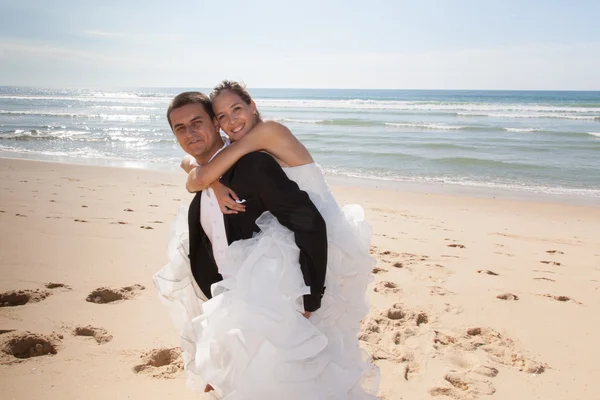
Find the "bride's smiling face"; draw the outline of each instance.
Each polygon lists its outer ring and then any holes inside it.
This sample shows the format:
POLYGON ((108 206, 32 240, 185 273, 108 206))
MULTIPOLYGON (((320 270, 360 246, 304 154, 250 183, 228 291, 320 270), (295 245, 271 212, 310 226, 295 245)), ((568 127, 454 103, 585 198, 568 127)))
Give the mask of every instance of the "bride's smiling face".
POLYGON ((211 100, 213 108, 217 120, 222 130, 229 136, 232 141, 238 140, 250 131, 257 124, 256 106, 253 100, 249 105, 245 102, 235 93, 229 90, 224 90, 211 100))

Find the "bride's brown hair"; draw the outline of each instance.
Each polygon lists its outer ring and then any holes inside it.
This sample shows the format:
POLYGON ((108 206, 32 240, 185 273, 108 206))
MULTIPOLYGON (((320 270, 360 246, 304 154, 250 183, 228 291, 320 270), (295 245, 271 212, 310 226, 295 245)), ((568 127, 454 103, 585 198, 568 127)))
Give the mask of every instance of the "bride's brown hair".
MULTIPOLYGON (((246 104, 251 105, 252 99, 249 93, 246 89, 245 85, 239 83, 235 81, 224 80, 217 85, 210 94, 210 98, 212 102, 221 92, 228 90, 232 92, 239 96, 246 104)), ((259 112, 257 108, 256 112, 257 120, 261 122, 261 117, 259 112)))

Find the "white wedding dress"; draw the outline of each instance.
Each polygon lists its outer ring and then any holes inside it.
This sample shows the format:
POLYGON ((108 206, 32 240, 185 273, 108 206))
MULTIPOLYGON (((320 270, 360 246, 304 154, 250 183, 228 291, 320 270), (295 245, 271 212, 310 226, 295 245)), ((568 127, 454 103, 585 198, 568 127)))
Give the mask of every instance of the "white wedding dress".
POLYGON ((326 288, 321 307, 307 319, 303 317, 302 296, 310 291, 304 283, 299 263, 299 252, 292 232, 278 223, 272 213, 266 212, 256 221, 262 231, 252 238, 235 242, 228 247, 226 260, 219 269, 224 279, 212 286, 212 299, 207 301, 192 277, 188 256, 189 250, 187 207, 181 207, 172 228, 169 244, 169 263, 154 276, 154 281, 161 297, 167 305, 181 338, 182 353, 189 384, 196 389, 202 389, 209 382, 221 398, 228 400, 358 400, 375 399, 379 383, 379 373, 364 350, 359 347, 358 336, 361 321, 369 310, 366 295, 367 284, 372 280, 370 272, 375 263, 369 252, 371 232, 360 206, 352 205, 340 208, 330 191, 319 166, 314 163, 285 169, 286 175, 306 191, 326 222, 328 241, 328 259, 326 277, 326 288))

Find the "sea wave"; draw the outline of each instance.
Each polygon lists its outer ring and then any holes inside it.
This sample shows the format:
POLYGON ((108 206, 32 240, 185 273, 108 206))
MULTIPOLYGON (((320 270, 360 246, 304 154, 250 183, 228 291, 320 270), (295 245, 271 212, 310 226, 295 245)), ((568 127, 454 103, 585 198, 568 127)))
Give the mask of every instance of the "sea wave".
POLYGON ((163 118, 163 115, 145 115, 123 114, 93 114, 77 113, 55 112, 36 111, 26 110, 21 111, 5 110, 0 110, 0 115, 30 116, 53 117, 81 118, 94 119, 100 119, 112 121, 125 121, 148 120, 163 118))
POLYGON ((462 126, 442 124, 430 123, 395 123, 387 122, 383 125, 394 127, 400 127, 415 128, 433 130, 460 130, 470 128, 466 126, 462 126))
POLYGON ((597 137, 600 137, 600 132, 587 132, 589 135, 597 137))
POLYGON ((373 120, 365 119, 352 118, 328 119, 303 119, 283 117, 278 117, 273 120, 283 123, 315 124, 319 125, 340 126, 362 126, 366 127, 379 126, 383 125, 382 122, 373 120))
POLYGON ((153 110, 163 110, 164 112, 163 108, 159 107, 154 107, 132 106, 125 106, 103 105, 95 105, 91 107, 93 108, 102 109, 106 109, 119 111, 126 110, 140 110, 144 111, 153 110))
POLYGON ((468 168, 471 167, 477 168, 502 169, 504 170, 509 169, 524 170, 522 169, 533 170, 543 170, 548 168, 547 166, 518 162, 512 162, 479 158, 473 157, 445 157, 443 158, 431 159, 433 162, 450 166, 455 166, 468 168))
POLYGON ((318 120, 320 119, 315 120, 311 119, 300 119, 294 118, 278 117, 273 119, 275 121, 282 123, 290 123, 311 124, 317 124, 322 123, 325 121, 323 120, 318 120))
POLYGON ((510 132, 525 132, 523 133, 532 132, 543 132, 546 130, 534 128, 503 128, 505 131, 510 132))
POLYGON ((175 144, 177 140, 173 137, 154 137, 150 138, 142 136, 126 136, 111 134, 94 134, 87 131, 50 131, 42 132, 35 130, 26 131, 20 130, 15 130, 17 131, 0 133, 0 139, 15 141, 57 141, 61 140, 66 141, 98 143, 96 142, 119 142, 131 144, 137 144, 142 145, 156 143, 162 143, 175 144))
POLYGON ((542 119, 547 118, 558 119, 581 120, 600 120, 600 115, 582 115, 558 114, 545 113, 547 114, 519 114, 517 113, 513 114, 491 113, 484 113, 462 112, 458 112, 455 114, 460 116, 475 117, 482 117, 505 118, 540 118, 542 119))
POLYGON ((52 101, 56 100, 60 101, 83 102, 94 103, 98 102, 107 103, 109 102, 114 103, 131 103, 129 104, 138 103, 163 103, 167 104, 173 98, 170 96, 168 97, 164 96, 160 97, 131 95, 132 96, 112 96, 108 95, 102 96, 87 95, 83 96, 69 96, 51 95, 47 96, 33 95, 29 96, 25 95, 0 95, 0 100, 6 99, 7 100, 40 100, 45 101, 49 100, 52 101))
POLYGON ((581 113, 585 114, 600 113, 600 107, 558 106, 553 106, 541 104, 514 104, 492 103, 474 103, 440 102, 407 101, 355 99, 351 100, 327 100, 305 99, 262 99, 254 99, 260 107, 273 108, 346 109, 385 110, 412 111, 432 111, 459 112, 500 112, 523 113, 581 113))
POLYGON ((513 182, 509 183, 500 181, 488 180, 478 180, 465 176, 408 176, 391 173, 377 173, 366 171, 359 171, 336 168, 324 168, 325 174, 331 176, 346 177, 378 181, 405 183, 430 184, 444 184, 485 189, 500 190, 546 195, 573 196, 591 198, 600 198, 600 189, 591 188, 542 185, 536 184, 513 182))

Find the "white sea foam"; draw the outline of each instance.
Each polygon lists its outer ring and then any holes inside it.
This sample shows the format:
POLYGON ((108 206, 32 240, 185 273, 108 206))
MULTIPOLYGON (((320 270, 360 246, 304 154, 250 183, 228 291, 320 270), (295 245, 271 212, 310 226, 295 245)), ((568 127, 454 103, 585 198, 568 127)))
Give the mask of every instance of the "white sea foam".
POLYGON ((288 122, 289 123, 294 123, 313 124, 318 124, 326 122, 327 121, 322 120, 304 119, 296 119, 292 118, 278 117, 279 118, 274 118, 274 120, 282 123, 288 122))
POLYGON ((10 110, 0 110, 0 114, 9 115, 28 115, 50 117, 58 117, 81 118, 102 119, 110 121, 131 121, 155 119, 160 116, 155 115, 111 114, 92 114, 78 113, 56 112, 35 111, 27 110, 18 111, 10 110))
POLYGON ((464 113, 475 112, 496 112, 525 113, 578 113, 590 115, 594 117, 600 116, 600 107, 583 107, 551 106, 535 104, 503 104, 481 103, 460 103, 440 102, 365 100, 358 99, 350 100, 323 100, 279 99, 258 99, 255 100, 260 107, 275 108, 346 109, 383 110, 414 111, 435 111, 464 113))
POLYGON ((68 151, 49 150, 41 151, 21 148, 17 147, 0 145, 0 151, 4 151, 14 153, 30 154, 46 156, 61 157, 76 159, 115 159, 115 160, 120 158, 91 148, 75 149, 68 151))
POLYGON ((159 107, 153 107, 131 106, 115 106, 99 105, 95 105, 91 107, 93 108, 104 109, 117 110, 115 111, 132 110, 141 110, 145 111, 150 110, 163 110, 164 112, 163 108, 159 107))
POLYGON ((600 189, 556 187, 541 185, 532 185, 516 183, 509 183, 486 181, 478 181, 471 178, 463 177, 441 176, 403 176, 392 173, 378 174, 370 172, 350 171, 334 168, 325 168, 324 170, 327 175, 338 176, 342 176, 362 179, 395 182, 421 183, 428 184, 445 184, 488 189, 496 189, 541 194, 577 196, 600 198, 600 189))
MULTIPOLYGON (((355 99, 329 99, 325 100, 317 99, 265 99, 258 97, 254 99, 260 107, 275 108, 324 109, 393 110, 401 111, 444 112, 470 113, 477 112, 488 113, 492 112, 501 113, 505 112, 518 114, 537 113, 553 114, 558 113, 582 114, 594 117, 600 116, 600 107, 555 106, 540 104, 484 103, 424 101, 410 101, 355 99)), ((160 94, 152 95, 125 93, 98 92, 94 93, 71 94, 64 97, 58 94, 40 95, 6 94, 0 95, 0 99, 15 100, 54 100, 78 102, 104 103, 109 102, 131 105, 123 107, 134 109, 138 107, 144 109, 141 105, 157 105, 149 108, 161 108, 166 106, 173 96, 160 94)))
POLYGON ((434 130, 458 130, 466 128, 465 126, 448 125, 444 124, 420 123, 385 123, 386 126, 416 128, 434 130))
POLYGON ((588 134, 596 137, 600 137, 600 132, 587 132, 588 134))
POLYGON ((468 116, 486 117, 501 118, 552 118, 559 119, 582 120, 600 120, 600 115, 583 115, 561 114, 556 113, 556 114, 549 113, 541 114, 543 113, 531 114, 522 114, 516 113, 512 114, 494 113, 483 113, 461 112, 457 112, 457 115, 468 116))
POLYGON ((28 96, 24 95, 0 95, 0 99, 17 100, 54 100, 80 102, 92 102, 97 103, 101 102, 128 103, 160 103, 167 104, 172 98, 171 96, 167 97, 146 97, 133 95, 129 97, 117 96, 92 96, 88 95, 78 96, 69 96, 51 95, 47 96, 37 95, 28 96))
POLYGON ((540 132, 544 131, 542 129, 530 128, 502 128, 506 131, 511 132, 540 132))

